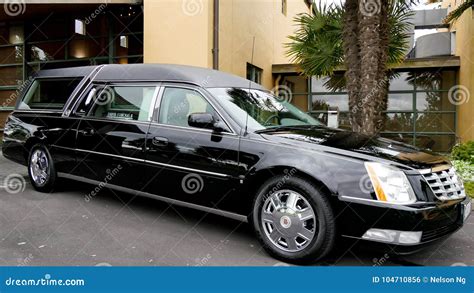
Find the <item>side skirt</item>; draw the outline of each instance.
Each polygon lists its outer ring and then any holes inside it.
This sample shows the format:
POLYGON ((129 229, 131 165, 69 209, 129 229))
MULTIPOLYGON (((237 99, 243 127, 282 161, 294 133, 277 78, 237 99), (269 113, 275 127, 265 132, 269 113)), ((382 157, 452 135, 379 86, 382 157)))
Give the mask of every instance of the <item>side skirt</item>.
MULTIPOLYGON (((149 193, 139 191, 128 188, 115 185, 108 183, 104 185, 105 187, 121 192, 132 194, 135 194, 146 197, 159 200, 173 205, 185 207, 194 209, 213 214, 229 218, 243 222, 249 222, 246 216, 230 212, 199 205, 169 198, 149 193)), ((57 177, 65 178, 94 185, 97 185, 104 182, 97 181, 79 176, 59 172, 57 177)))

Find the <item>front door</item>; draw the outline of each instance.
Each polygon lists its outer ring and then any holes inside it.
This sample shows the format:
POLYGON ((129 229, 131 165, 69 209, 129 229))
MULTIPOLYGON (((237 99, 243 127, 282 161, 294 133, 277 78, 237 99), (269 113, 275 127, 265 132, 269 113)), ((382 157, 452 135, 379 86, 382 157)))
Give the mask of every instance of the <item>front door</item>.
POLYGON ((157 104, 156 115, 149 129, 146 142, 147 150, 146 158, 147 166, 145 178, 147 182, 142 186, 146 192, 182 201, 225 210, 232 210, 231 200, 239 182, 238 171, 238 159, 239 137, 230 130, 217 133, 213 130, 196 128, 188 126, 188 118, 191 113, 211 113, 215 119, 222 119, 205 95, 196 88, 183 86, 169 86, 163 87, 157 104))

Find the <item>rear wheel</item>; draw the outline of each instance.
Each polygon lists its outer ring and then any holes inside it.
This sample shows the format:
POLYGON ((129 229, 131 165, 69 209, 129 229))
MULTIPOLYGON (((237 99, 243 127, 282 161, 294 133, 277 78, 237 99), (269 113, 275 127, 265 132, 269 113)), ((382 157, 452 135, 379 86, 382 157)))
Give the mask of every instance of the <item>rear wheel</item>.
POLYGON ((41 144, 37 144, 31 148, 30 155, 29 153, 28 170, 29 176, 31 183, 36 190, 43 192, 50 192, 53 188, 55 184, 57 175, 54 166, 53 161, 46 147, 41 144))
POLYGON ((334 218, 331 207, 327 198, 320 190, 311 183, 298 177, 279 176, 264 183, 258 192, 254 204, 252 220, 257 236, 268 253, 277 258, 284 261, 299 264, 312 263, 326 256, 333 247, 336 238, 334 218))

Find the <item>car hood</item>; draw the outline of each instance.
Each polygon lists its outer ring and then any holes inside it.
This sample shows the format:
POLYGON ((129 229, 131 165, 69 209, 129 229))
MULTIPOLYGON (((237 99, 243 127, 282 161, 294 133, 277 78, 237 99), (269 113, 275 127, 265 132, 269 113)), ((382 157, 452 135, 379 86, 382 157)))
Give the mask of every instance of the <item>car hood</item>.
POLYGON ((375 136, 369 136, 344 130, 317 126, 296 126, 294 127, 281 127, 273 129, 268 129, 259 132, 265 139, 276 142, 294 144, 308 143, 314 145, 322 146, 326 151, 340 153, 345 153, 349 152, 361 154, 365 156, 388 160, 417 169, 422 169, 431 168, 437 165, 446 164, 451 164, 446 157, 436 153, 392 140, 375 136), (325 148, 329 147, 333 149, 325 148))

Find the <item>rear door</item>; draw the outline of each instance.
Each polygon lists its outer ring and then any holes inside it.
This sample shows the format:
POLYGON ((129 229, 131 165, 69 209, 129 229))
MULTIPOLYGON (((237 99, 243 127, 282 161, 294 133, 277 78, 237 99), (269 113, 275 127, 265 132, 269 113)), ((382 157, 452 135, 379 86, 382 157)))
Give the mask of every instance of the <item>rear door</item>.
POLYGON ((135 189, 140 186, 143 176, 143 166, 145 157, 146 137, 152 115, 152 111, 158 90, 158 84, 96 84, 77 111, 84 113, 77 131, 76 149, 78 165, 75 175, 98 181, 123 187, 135 189))

